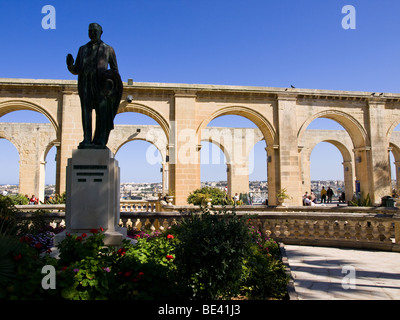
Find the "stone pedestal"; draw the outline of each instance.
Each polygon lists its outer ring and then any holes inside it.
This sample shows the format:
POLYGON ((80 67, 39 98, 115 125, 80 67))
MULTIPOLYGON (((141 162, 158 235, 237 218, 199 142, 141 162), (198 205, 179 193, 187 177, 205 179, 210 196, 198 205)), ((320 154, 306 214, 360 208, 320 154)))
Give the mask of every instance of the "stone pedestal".
POLYGON ((68 158, 66 189, 66 230, 55 237, 55 246, 64 239, 67 233, 86 233, 90 234, 90 229, 96 229, 103 228, 105 235, 105 245, 118 245, 126 235, 126 229, 118 226, 120 215, 120 176, 118 162, 114 157, 114 154, 108 149, 78 149, 73 151, 72 158, 68 158))

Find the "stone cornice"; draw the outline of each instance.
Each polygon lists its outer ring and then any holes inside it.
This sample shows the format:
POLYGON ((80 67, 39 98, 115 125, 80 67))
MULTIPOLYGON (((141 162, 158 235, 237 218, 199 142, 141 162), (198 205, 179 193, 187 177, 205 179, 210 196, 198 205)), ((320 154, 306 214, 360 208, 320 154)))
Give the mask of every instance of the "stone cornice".
MULTIPOLYGON (((258 95, 273 96, 278 99, 286 96, 295 97, 299 100, 316 99, 331 100, 374 101, 379 101, 396 102, 400 101, 400 93, 384 93, 377 96, 370 92, 354 91, 323 90, 315 89, 286 88, 268 87, 219 85, 199 84, 165 83, 135 82, 131 85, 124 82, 124 89, 126 92, 139 90, 168 91, 172 93, 179 92, 195 92, 199 95, 204 94, 233 94, 250 95, 254 94, 258 95)), ((39 88, 60 87, 60 90, 77 90, 77 80, 40 79, 0 78, 0 87, 32 87, 39 88)))

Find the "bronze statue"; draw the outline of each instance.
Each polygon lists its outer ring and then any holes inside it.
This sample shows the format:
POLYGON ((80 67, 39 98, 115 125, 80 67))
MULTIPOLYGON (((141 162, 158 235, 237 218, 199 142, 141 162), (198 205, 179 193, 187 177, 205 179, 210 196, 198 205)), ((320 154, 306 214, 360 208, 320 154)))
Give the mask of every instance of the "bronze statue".
POLYGON ((110 132, 114 127, 113 122, 118 109, 122 94, 123 87, 119 72, 115 53, 113 48, 101 41, 102 27, 96 23, 89 24, 89 37, 91 41, 80 47, 77 56, 75 63, 72 55, 68 54, 66 60, 69 71, 73 74, 78 76, 78 90, 81 102, 82 116, 82 123, 84 135, 84 139, 78 146, 79 149, 106 148, 110 132), (92 141, 92 110, 95 109, 96 117, 96 124, 94 136, 92 141))

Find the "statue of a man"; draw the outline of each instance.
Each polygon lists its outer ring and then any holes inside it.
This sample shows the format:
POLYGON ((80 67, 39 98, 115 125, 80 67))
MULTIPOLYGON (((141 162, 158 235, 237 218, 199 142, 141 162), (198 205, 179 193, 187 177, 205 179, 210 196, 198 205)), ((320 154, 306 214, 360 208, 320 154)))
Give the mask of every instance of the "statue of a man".
POLYGON ((78 54, 75 63, 72 55, 68 54, 66 60, 69 71, 73 74, 78 75, 78 90, 81 102, 82 116, 82 123, 84 135, 83 141, 79 144, 78 148, 82 149, 101 148, 106 148, 110 132, 113 128, 113 122, 119 106, 122 95, 122 82, 118 70, 116 56, 113 48, 101 41, 102 27, 96 23, 89 24, 89 38, 92 40, 79 48, 78 54), (92 110, 95 109, 96 115, 96 126, 94 136, 92 141, 92 110))

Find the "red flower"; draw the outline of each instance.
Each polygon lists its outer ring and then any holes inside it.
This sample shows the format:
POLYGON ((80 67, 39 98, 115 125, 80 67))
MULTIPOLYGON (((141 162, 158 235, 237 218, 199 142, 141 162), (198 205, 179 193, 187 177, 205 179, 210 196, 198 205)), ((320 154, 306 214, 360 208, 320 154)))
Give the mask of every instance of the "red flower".
POLYGON ((140 236, 141 235, 137 234, 135 235, 134 236, 135 240, 136 239, 140 238, 140 236))
POLYGON ((20 252, 19 254, 18 254, 14 256, 14 260, 17 261, 21 260, 22 256, 20 252))
POLYGON ((133 271, 128 271, 124 273, 125 278, 126 277, 130 277, 132 272, 133 271))
POLYGON ((99 229, 102 233, 104 230, 101 226, 99 229))
POLYGON ((139 276, 143 276, 144 274, 144 272, 139 272, 139 276))
POLYGON ((125 248, 122 248, 118 249, 117 253, 121 255, 122 256, 126 253, 126 249, 125 248))
POLYGON ((98 233, 98 229, 92 228, 94 229, 90 229, 90 232, 94 234, 97 234, 98 233))
POLYGON ((35 248, 39 249, 42 248, 42 244, 40 243, 36 243, 35 246, 35 248))
POLYGON ((82 241, 82 237, 80 236, 79 236, 75 239, 78 241, 82 241))
POLYGON ((20 242, 31 242, 32 240, 32 238, 28 236, 24 236, 20 238, 20 242))
POLYGON ((168 260, 170 260, 174 258, 172 255, 167 255, 166 258, 168 260))
POLYGON ((171 234, 170 233, 167 237, 167 239, 174 239, 174 236, 171 234))
POLYGON ((87 237, 87 234, 86 233, 82 233, 81 237, 82 235, 82 239, 83 238, 87 237))

